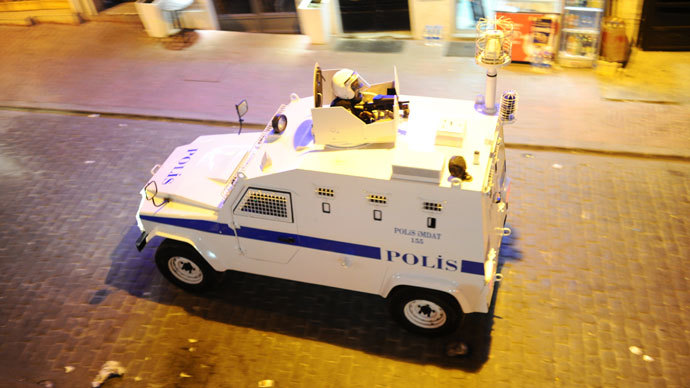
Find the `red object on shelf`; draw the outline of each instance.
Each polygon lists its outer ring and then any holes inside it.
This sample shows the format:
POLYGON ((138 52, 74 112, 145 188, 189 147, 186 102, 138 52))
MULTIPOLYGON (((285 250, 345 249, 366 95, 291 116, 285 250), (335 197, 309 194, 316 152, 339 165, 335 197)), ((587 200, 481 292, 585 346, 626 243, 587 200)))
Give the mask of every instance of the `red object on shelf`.
POLYGON ((602 50, 601 54, 607 61, 614 62, 623 62, 626 60, 628 49, 628 44, 624 21, 620 19, 615 18, 606 21, 603 23, 602 34, 602 50))
POLYGON ((514 31, 512 39, 512 49, 511 60, 517 62, 529 62, 532 51, 535 47, 539 47, 549 50, 554 57, 556 50, 556 39, 559 28, 559 14, 547 13, 517 12, 519 13, 505 12, 496 11, 496 18, 503 17, 512 20, 514 24, 514 31))

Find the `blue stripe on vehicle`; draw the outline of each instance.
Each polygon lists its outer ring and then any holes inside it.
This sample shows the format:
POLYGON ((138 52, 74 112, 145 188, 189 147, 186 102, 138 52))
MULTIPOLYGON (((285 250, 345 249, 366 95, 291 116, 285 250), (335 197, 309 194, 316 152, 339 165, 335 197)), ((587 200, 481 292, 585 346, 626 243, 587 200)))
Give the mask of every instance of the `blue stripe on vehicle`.
POLYGON ((370 246, 350 243, 295 234, 245 227, 237 229, 238 237, 296 246, 345 254, 360 256, 380 260, 381 256, 381 248, 370 246), (295 242, 287 242, 291 238, 295 242))
POLYGON ((176 218, 160 217, 149 216, 141 215, 141 219, 168 225, 176 226, 186 228, 212 233, 227 235, 235 235, 234 231, 226 224, 202 220, 180 219, 176 218))
POLYGON ((281 243, 289 245, 298 245, 299 236, 295 234, 278 232, 269 230, 245 227, 237 228, 237 233, 238 237, 251 239, 270 242, 281 243), (295 243, 289 243, 286 241, 282 241, 278 238, 287 239, 293 239, 295 243))
POLYGON ((300 245, 309 248, 321 250, 326 250, 339 253, 364 257, 380 260, 381 258, 381 249, 377 247, 355 244, 332 240, 323 239, 306 236, 302 236, 300 239, 300 245))
MULTIPOLYGON (((244 227, 236 229, 238 237, 295 246, 363 257, 381 260, 381 249, 377 247, 332 240, 255 228, 244 227)), ((149 216, 141 215, 140 219, 164 224, 197 230, 205 232, 227 235, 235 235, 234 231, 226 224, 208 221, 149 216)), ((484 263, 462 260, 460 272, 479 275, 484 275, 484 263)))
MULTIPOLYGON (((353 255, 375 259, 381 259, 380 248, 376 247, 319 238, 255 228, 244 227, 236 229, 238 237, 289 245, 299 246, 308 248, 353 255), (287 239, 293 239, 294 242, 288 242, 287 239)), ((226 224, 208 221, 149 216, 141 215, 140 219, 164 224, 197 230, 205 232, 228 235, 235 235, 234 231, 226 224)))
POLYGON ((461 272, 479 275, 484 275, 484 264, 480 262, 477 262, 462 260, 461 265, 461 272))

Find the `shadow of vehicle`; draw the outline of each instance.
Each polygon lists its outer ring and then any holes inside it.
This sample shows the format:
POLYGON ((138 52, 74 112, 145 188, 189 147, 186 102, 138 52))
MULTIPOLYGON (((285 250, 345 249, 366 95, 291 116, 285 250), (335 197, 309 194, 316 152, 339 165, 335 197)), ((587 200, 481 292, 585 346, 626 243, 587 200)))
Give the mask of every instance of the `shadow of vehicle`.
MULTIPOLYGON (((431 338, 414 335, 399 327, 389 316, 385 300, 380 296, 232 271, 225 273, 222 280, 214 291, 201 295, 189 295, 161 278, 153 259, 156 249, 163 239, 153 239, 141 253, 136 250, 135 241, 139 234, 137 227, 132 225, 111 255, 112 264, 106 279, 106 285, 124 290, 133 296, 146 298, 159 303, 182 307, 190 314, 209 320, 328 343, 398 360, 464 370, 469 372, 478 371, 488 359, 496 291, 489 314, 466 314, 456 331, 446 336, 431 338), (463 355, 450 355, 464 343, 468 351, 463 355), (178 298, 181 293, 187 297, 178 298)), ((108 296, 105 292, 92 299, 97 303, 108 296)))

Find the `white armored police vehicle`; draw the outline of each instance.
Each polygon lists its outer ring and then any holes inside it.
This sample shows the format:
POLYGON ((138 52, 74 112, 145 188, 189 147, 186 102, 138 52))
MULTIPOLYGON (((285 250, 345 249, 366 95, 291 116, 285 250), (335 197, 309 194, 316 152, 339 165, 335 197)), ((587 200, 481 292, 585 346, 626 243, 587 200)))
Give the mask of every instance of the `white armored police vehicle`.
POLYGON ((369 86, 354 70, 321 70, 317 64, 314 74, 314 97, 300 98, 293 94, 289 103, 281 107, 264 132, 204 136, 176 149, 162 165, 154 167, 153 176, 143 190, 137 220, 142 233, 136 245, 140 250, 155 236, 166 238, 156 252, 156 264, 166 279, 188 291, 201 291, 214 284, 220 272, 233 270, 369 293, 387 298, 394 318, 410 331, 427 334, 445 333, 456 328, 463 313, 488 312, 496 276, 497 260, 507 214, 506 166, 502 131, 503 119, 482 112, 470 101, 401 95, 396 73, 393 81, 369 86))

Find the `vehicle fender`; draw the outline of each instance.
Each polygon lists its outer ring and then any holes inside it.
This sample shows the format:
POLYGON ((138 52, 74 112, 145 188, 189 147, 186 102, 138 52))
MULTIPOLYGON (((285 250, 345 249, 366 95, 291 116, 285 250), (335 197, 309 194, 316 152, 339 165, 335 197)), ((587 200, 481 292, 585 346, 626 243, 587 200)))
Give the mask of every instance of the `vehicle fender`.
POLYGON ((395 273, 384 281, 380 294, 382 297, 387 298, 392 290, 396 287, 401 286, 405 286, 429 289, 448 293, 456 299, 464 312, 473 312, 474 307, 468 300, 459 287, 459 284, 455 281, 408 273, 395 273))
POLYGON ((198 236, 191 236, 183 235, 165 227, 155 226, 148 234, 147 241, 150 241, 154 237, 160 237, 186 243, 193 247, 206 261, 214 270, 221 272, 228 269, 216 256, 213 252, 210 241, 206 241, 200 233, 198 236))

